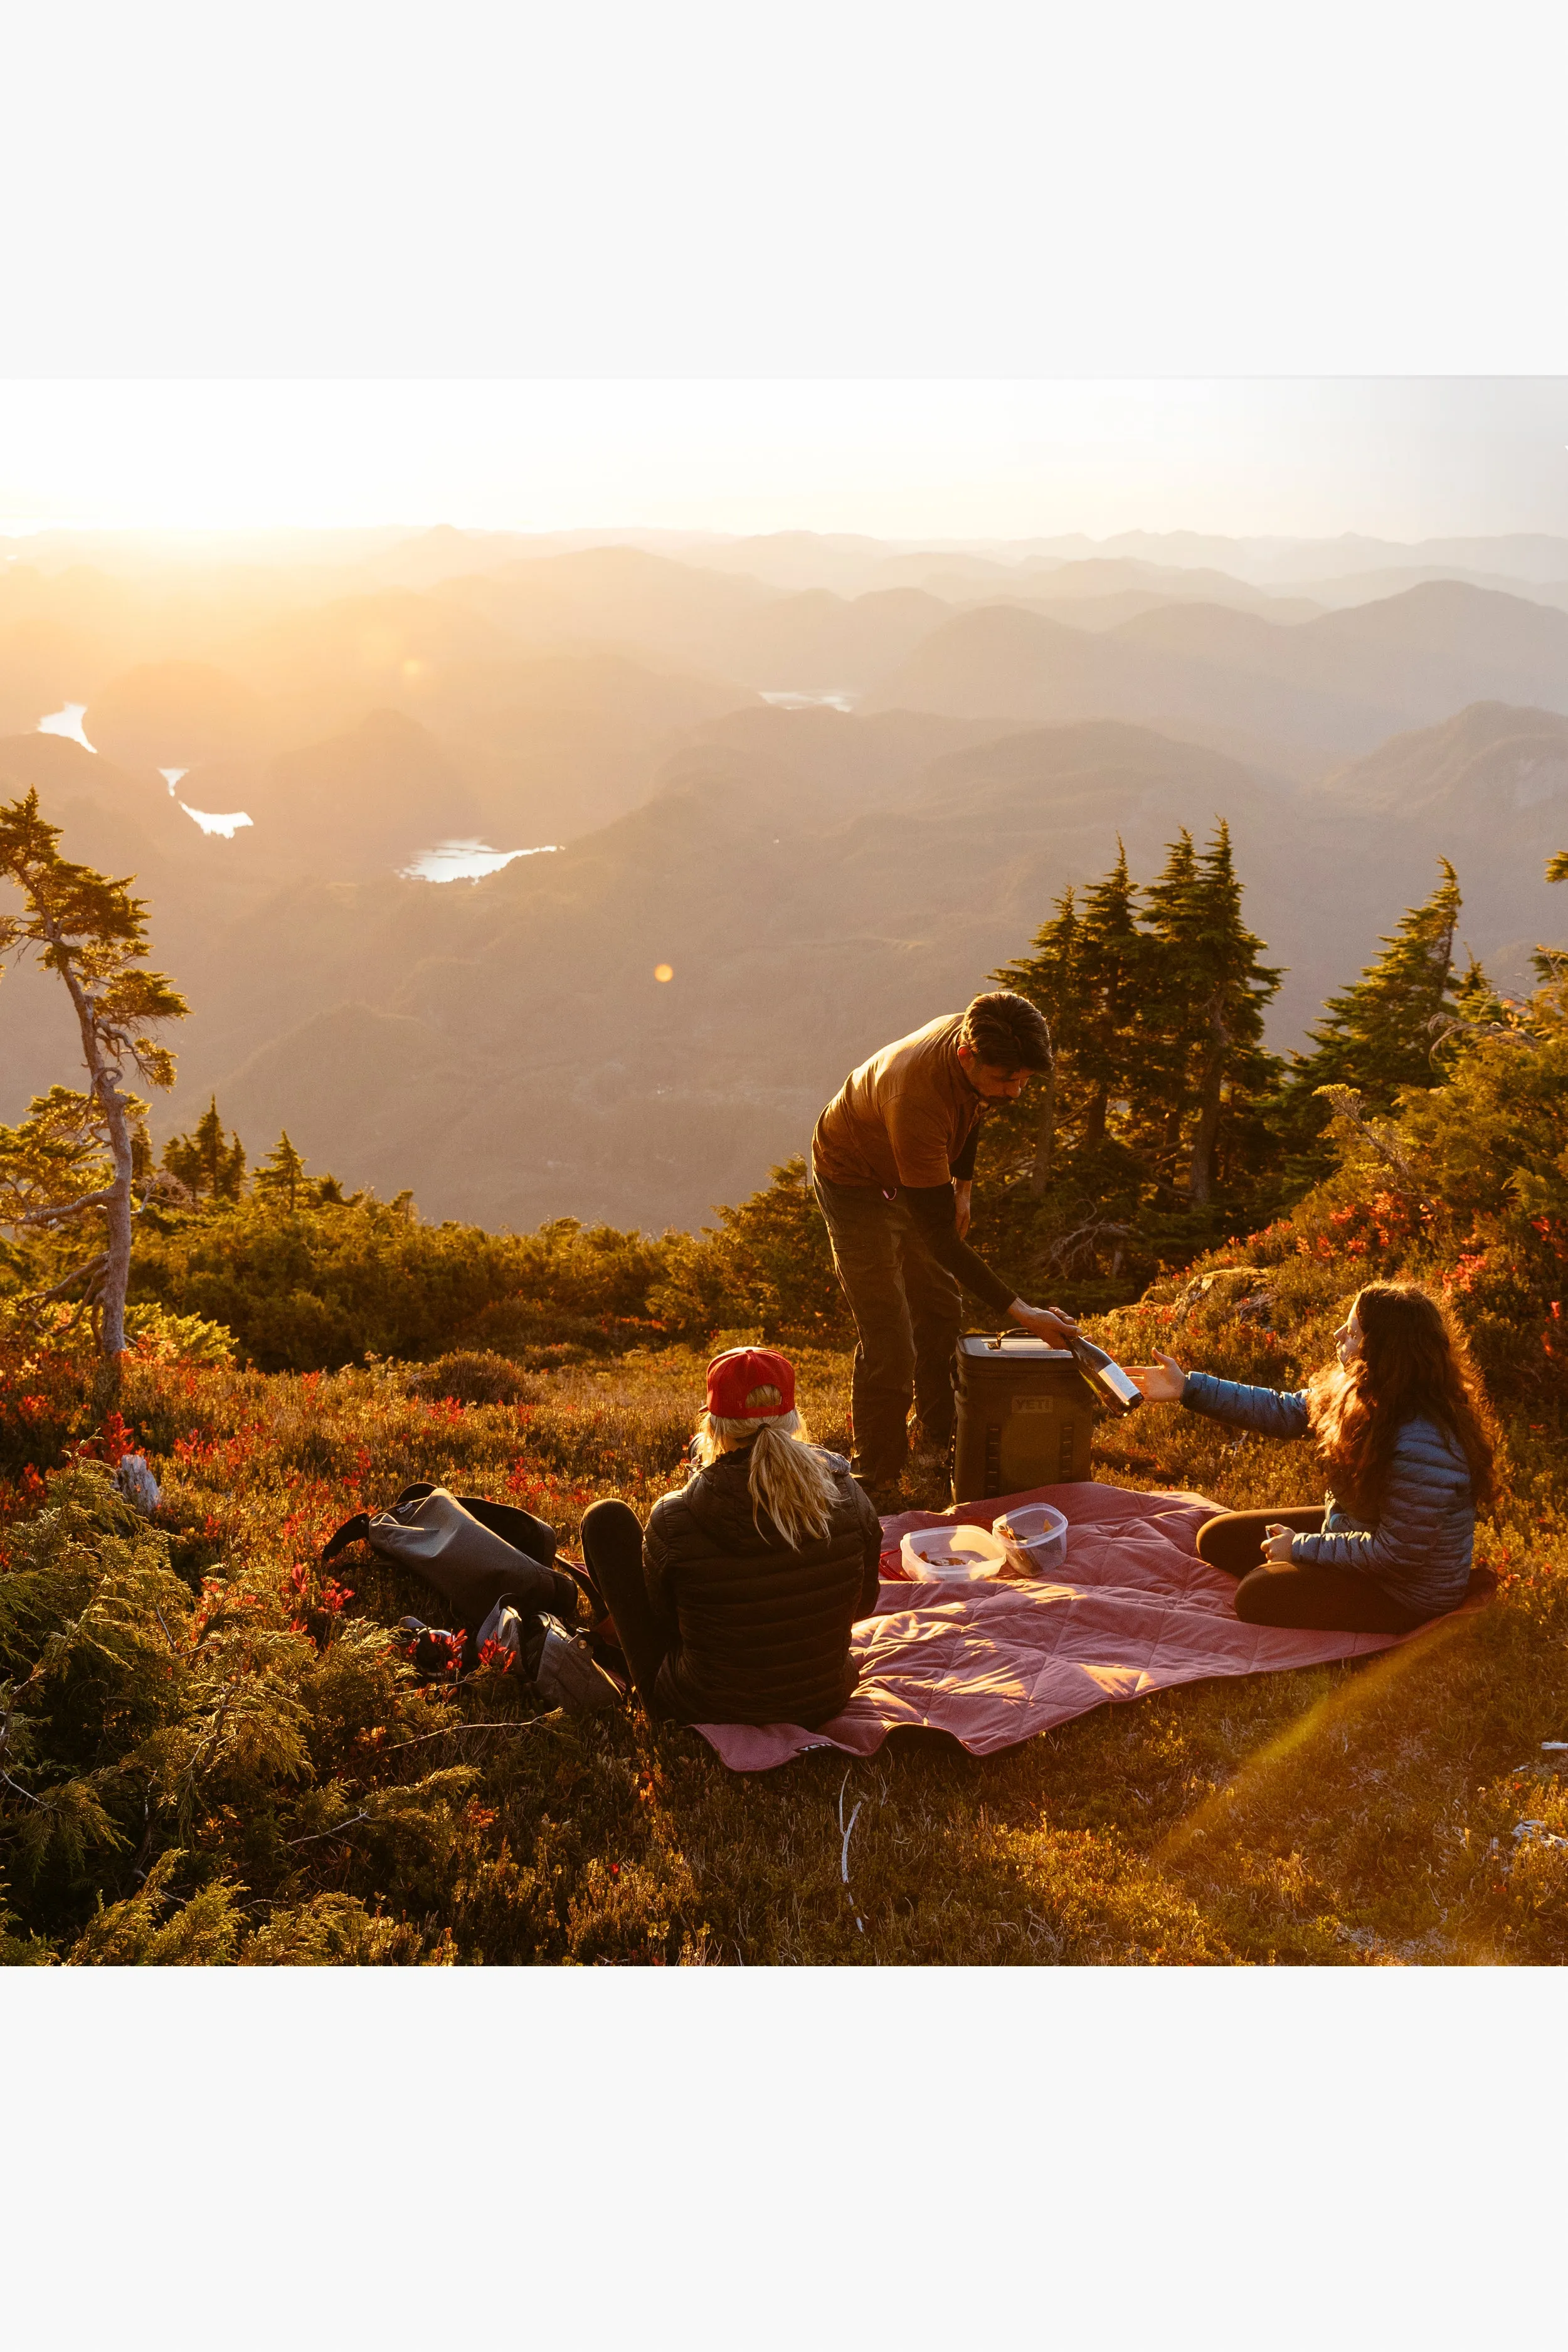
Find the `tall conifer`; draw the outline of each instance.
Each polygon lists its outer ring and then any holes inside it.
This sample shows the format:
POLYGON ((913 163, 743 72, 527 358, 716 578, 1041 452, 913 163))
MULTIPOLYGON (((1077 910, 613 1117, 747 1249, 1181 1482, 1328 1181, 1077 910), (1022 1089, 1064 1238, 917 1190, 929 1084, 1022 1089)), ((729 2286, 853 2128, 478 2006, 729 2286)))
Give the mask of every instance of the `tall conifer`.
POLYGON ((1024 996, 1044 1013, 1051 1035, 1053 1064, 1040 1077, 1034 1092, 1034 1135, 1030 1190, 1037 1197, 1046 1191, 1054 1171, 1058 1127, 1070 1083, 1079 1033, 1079 922, 1073 887, 1069 884, 1056 902, 1053 916, 1035 935, 1030 954, 990 974, 994 983, 1024 996))
POLYGON ((295 1211, 306 1191, 305 1161, 283 1129, 275 1145, 257 1171, 254 1181, 258 1191, 276 1198, 291 1213, 295 1211))
POLYGON ((1271 1068, 1261 1050, 1264 1009, 1277 991, 1283 973, 1259 961, 1265 943, 1244 924, 1227 824, 1221 819, 1201 858, 1185 827, 1168 847, 1165 867, 1145 892, 1142 916, 1149 944, 1142 1023, 1146 1113, 1159 1121, 1158 1150, 1173 1175, 1184 1159, 1189 1198, 1202 1205, 1211 1199, 1223 1111, 1226 1101, 1262 1091, 1271 1068))
POLYGON ((214 1096, 192 1135, 172 1138, 163 1155, 163 1166, 198 1200, 238 1199, 247 1156, 237 1134, 226 1139, 214 1096))
POLYGON ((129 894, 130 877, 113 878, 60 856, 60 829, 43 819, 35 790, 0 808, 0 876, 15 887, 21 901, 0 911, 0 958, 29 954, 62 980, 76 1016, 88 1086, 82 1093, 58 1085, 34 1101, 21 1127, 0 1129, 0 1223, 29 1234, 60 1234, 100 1225, 101 1246, 28 1302, 36 1307, 72 1295, 90 1313, 102 1355, 116 1361, 125 1351, 124 1311, 131 1261, 136 1187, 146 1181, 145 1106, 128 1087, 132 1076, 161 1089, 174 1085, 174 1057, 153 1034, 189 1009, 167 976, 147 968, 146 905, 129 894))
POLYGON ((1086 893, 1079 924, 1076 969, 1078 1013, 1077 1072, 1088 1090, 1082 1141, 1090 1148, 1104 1140, 1110 1101, 1133 1094, 1142 1076, 1143 1033, 1139 1018, 1143 984, 1149 976, 1149 940, 1139 928, 1124 845, 1118 837, 1118 861, 1108 876, 1086 893))
POLYGON ((1435 1019, 1458 1011, 1453 993, 1453 952, 1461 898, 1455 870, 1446 858, 1438 859, 1442 878, 1427 902, 1404 913, 1394 935, 1383 938, 1383 952, 1350 988, 1326 1001, 1323 1023, 1309 1033, 1315 1051, 1293 1057, 1288 1094, 1300 1104, 1319 1087, 1336 1084, 1355 1087, 1369 1108, 1386 1113, 1403 1087, 1429 1087, 1440 1082, 1443 1070, 1432 1060, 1435 1019))

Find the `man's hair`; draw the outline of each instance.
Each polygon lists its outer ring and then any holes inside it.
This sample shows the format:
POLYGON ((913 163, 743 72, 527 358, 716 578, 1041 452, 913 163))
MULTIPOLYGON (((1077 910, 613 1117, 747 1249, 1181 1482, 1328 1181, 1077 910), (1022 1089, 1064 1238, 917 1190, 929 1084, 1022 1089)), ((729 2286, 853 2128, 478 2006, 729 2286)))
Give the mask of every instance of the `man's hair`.
POLYGON ((1025 998, 1007 991, 978 995, 966 1008, 959 1044, 969 1046, 987 1067, 999 1071, 1045 1071, 1052 1066, 1052 1050, 1048 1028, 1043 1013, 1025 998))

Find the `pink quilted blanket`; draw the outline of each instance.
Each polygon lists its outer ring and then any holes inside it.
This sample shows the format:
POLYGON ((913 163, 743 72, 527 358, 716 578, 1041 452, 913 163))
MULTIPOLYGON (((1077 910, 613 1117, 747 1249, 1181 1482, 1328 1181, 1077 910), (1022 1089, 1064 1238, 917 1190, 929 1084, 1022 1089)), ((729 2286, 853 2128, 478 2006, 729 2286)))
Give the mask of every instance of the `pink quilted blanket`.
POLYGON ((791 1725, 697 1727, 728 1766, 745 1772, 770 1769, 813 1748, 832 1747, 852 1755, 868 1755, 896 1726, 921 1726, 949 1732, 974 1755, 991 1754, 1098 1706, 1198 1679, 1296 1668, 1387 1649, 1399 1637, 1269 1629, 1244 1624, 1233 1614, 1234 1580, 1198 1559, 1195 1532, 1219 1507, 1189 1493, 1142 1493, 1084 1481, 937 1513, 911 1512, 884 1520, 883 1579, 876 1614, 856 1626, 852 1644, 861 1675, 856 1693, 841 1714, 816 1731, 791 1725), (952 1521, 987 1527, 1004 1511, 1032 1501, 1053 1504, 1069 1520, 1067 1567, 1053 1581, 988 1580, 954 1590, 901 1580, 898 1541, 909 1529, 952 1521))

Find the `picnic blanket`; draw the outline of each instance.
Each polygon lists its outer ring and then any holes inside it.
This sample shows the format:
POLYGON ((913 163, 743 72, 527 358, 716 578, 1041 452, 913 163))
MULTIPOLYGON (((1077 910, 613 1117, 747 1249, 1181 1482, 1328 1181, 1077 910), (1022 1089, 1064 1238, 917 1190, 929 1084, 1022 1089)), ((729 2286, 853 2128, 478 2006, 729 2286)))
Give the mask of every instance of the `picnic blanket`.
POLYGON ((728 1766, 745 1772, 770 1769, 811 1748, 828 1747, 859 1757, 873 1752, 896 1727, 918 1726, 949 1732, 974 1755, 989 1755, 1098 1706, 1198 1679, 1292 1669, 1385 1650, 1405 1636, 1279 1630, 1243 1623, 1234 1614, 1235 1580, 1197 1558, 1196 1530, 1221 1507, 1193 1493, 1136 1492, 1083 1481, 957 1507, 948 1513, 910 1512, 885 1519, 882 1578, 876 1613, 855 1627, 851 1643, 861 1678, 843 1713, 815 1731, 788 1724, 695 1726, 728 1766), (996 1579, 948 1587, 902 1578, 898 1543, 906 1530, 952 1523, 989 1527, 1003 1512, 1038 1501, 1055 1506, 1068 1520, 1067 1568, 1048 1580, 996 1579))

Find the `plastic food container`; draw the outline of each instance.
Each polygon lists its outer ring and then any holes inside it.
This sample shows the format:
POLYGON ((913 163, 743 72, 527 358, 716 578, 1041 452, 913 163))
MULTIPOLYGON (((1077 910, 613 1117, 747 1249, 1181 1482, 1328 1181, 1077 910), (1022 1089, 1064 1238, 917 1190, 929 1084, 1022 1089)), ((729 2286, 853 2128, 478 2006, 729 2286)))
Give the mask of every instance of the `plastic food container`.
POLYGON ((1066 1563, 1068 1523, 1060 1512, 1047 1505, 1025 1506, 997 1518, 994 1532, 1017 1567, 1030 1576, 1040 1577, 1060 1570, 1066 1563))
POLYGON ((900 1543, 900 1560, 906 1575, 917 1580, 966 1582, 995 1578, 1007 1563, 1010 1552, 999 1536, 979 1527, 944 1525, 906 1532, 900 1543))

